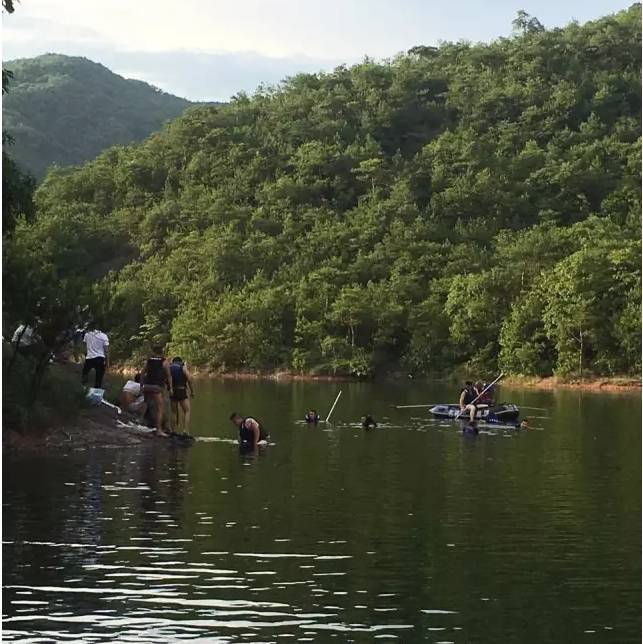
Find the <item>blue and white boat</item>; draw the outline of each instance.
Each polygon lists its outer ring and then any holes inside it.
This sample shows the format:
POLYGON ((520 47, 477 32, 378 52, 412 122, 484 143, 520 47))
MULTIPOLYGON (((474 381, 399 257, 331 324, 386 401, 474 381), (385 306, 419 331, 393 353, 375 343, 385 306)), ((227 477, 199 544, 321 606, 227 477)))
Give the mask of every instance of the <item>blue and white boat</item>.
MULTIPOLYGON (((476 405, 476 412, 475 419, 490 422, 496 421, 505 422, 517 421, 520 413, 520 409, 516 405, 508 403, 502 403, 493 406, 487 405, 476 405)), ((459 417, 465 419, 469 419, 469 411, 461 411, 459 404, 439 404, 430 408, 429 412, 436 417, 454 419, 459 417)))

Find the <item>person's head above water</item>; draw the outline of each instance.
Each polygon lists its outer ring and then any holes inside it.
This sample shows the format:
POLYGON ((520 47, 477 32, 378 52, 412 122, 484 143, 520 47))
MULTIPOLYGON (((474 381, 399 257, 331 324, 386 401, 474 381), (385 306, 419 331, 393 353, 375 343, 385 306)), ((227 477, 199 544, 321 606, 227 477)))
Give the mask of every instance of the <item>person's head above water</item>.
POLYGON ((230 416, 230 420, 237 426, 241 425, 243 421, 243 416, 236 412, 233 412, 230 416))
POLYGON ((478 426, 476 421, 469 421, 471 422, 466 422, 462 424, 462 432, 465 434, 478 434, 479 431, 478 426))

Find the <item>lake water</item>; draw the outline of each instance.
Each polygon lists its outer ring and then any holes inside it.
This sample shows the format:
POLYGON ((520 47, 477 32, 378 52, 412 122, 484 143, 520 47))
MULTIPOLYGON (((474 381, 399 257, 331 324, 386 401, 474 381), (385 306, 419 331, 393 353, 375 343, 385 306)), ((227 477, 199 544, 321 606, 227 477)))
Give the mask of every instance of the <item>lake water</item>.
POLYGON ((617 395, 570 392, 502 391, 501 399, 548 410, 526 412, 532 427, 524 431, 496 429, 473 438, 463 437, 456 423, 432 421, 424 409, 395 410, 391 405, 450 401, 456 393, 442 386, 419 383, 302 383, 198 381, 192 432, 208 439, 185 449, 157 439, 134 449, 79 450, 67 455, 5 455, 3 479, 3 640, 9 642, 372 642, 376 641, 481 643, 486 642, 639 642, 641 638, 641 399, 639 394, 617 395), (228 416, 232 410, 259 417, 270 430, 273 444, 255 457, 240 456, 228 416), (309 405, 326 414, 339 388, 344 390, 331 424, 312 429, 299 422, 309 405), (364 412, 373 413, 380 427, 367 433, 358 426, 364 412))

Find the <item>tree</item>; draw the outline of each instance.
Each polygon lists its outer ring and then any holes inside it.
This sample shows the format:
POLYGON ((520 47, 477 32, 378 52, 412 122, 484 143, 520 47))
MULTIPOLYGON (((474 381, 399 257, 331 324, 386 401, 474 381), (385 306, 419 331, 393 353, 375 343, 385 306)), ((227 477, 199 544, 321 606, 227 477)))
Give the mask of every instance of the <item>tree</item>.
POLYGON ((28 219, 33 217, 35 210, 33 195, 35 188, 35 181, 33 177, 21 171, 17 165, 3 149, 2 160, 2 222, 4 234, 9 234, 14 229, 17 219, 21 215, 28 219))
MULTIPOLYGON (((7 147, 15 142, 12 137, 4 128, 2 134, 2 216, 3 232, 7 233, 14 229, 17 217, 21 214, 28 218, 34 214, 33 194, 35 187, 35 181, 31 175, 22 171, 7 153, 7 147)), ((9 90, 9 85, 14 76, 13 72, 3 67, 2 72, 2 95, 5 96, 9 90)), ((3 0, 3 9, 9 13, 13 13, 14 8, 12 0, 3 0)))
POLYGON ((513 303, 509 316, 505 318, 501 329, 499 341, 500 345, 499 365, 503 372, 524 375, 534 375, 542 377, 552 375, 556 359, 556 351, 553 343, 546 333, 543 320, 545 308, 546 294, 542 285, 537 282, 531 289, 526 292, 513 303))
POLYGON ((516 17, 512 22, 515 31, 524 34, 539 33, 545 30, 543 26, 537 18, 531 16, 523 10, 519 10, 516 17))
MULTIPOLYGON (((147 343, 160 340, 196 364, 213 369, 273 370, 278 369, 368 375, 404 368, 417 373, 448 373, 461 368, 492 370, 498 364, 513 374, 630 374, 638 371, 640 267, 640 5, 615 16, 562 29, 544 30, 537 20, 521 12, 515 35, 486 44, 444 43, 379 63, 371 60, 327 73, 297 75, 274 87, 260 87, 254 95, 238 95, 226 106, 193 108, 141 143, 111 148, 78 169, 52 169, 35 194, 35 213, 25 218, 16 206, 16 232, 5 240, 9 268, 47 302, 47 315, 58 318, 52 304, 62 291, 64 307, 93 302, 113 320, 112 345, 118 360, 137 362, 147 343)), ((35 317, 35 303, 5 271, 5 326, 35 317)))

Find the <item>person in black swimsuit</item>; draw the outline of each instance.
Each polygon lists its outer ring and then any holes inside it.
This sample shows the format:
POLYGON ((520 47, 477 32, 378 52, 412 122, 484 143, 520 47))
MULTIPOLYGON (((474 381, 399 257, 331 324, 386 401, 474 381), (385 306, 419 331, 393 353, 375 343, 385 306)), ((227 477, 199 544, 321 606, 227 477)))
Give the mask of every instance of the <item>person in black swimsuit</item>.
POLYGON ((318 412, 314 409, 310 409, 306 414, 304 418, 305 422, 310 425, 317 425, 320 419, 318 412))
POLYGON ((251 417, 244 417, 240 414, 235 412, 230 415, 230 419, 239 430, 239 444, 242 449, 256 449, 261 441, 266 441, 268 437, 267 433, 259 422, 255 419, 251 417))
POLYGON ((462 430, 463 435, 468 436, 477 436, 479 433, 479 429, 476 421, 465 421, 461 420, 460 422, 462 430))
POLYGON ((366 414, 362 417, 361 421, 363 429, 368 430, 376 428, 377 424, 371 414, 366 414))
POLYGON ((171 397, 172 410, 172 414, 174 422, 174 431, 178 431, 179 427, 179 406, 183 412, 183 428, 185 433, 189 433, 191 410, 190 398, 194 398, 194 393, 191 376, 184 363, 181 357, 174 357, 170 366, 170 370, 173 393, 171 397))
POLYGON ((163 348, 157 345, 152 348, 152 354, 148 359, 144 368, 141 373, 141 377, 143 384, 143 393, 148 409, 154 417, 157 436, 164 437, 169 435, 163 431, 165 400, 165 393, 168 388, 171 397, 173 393, 172 386, 172 380, 168 361, 164 356, 163 348))

